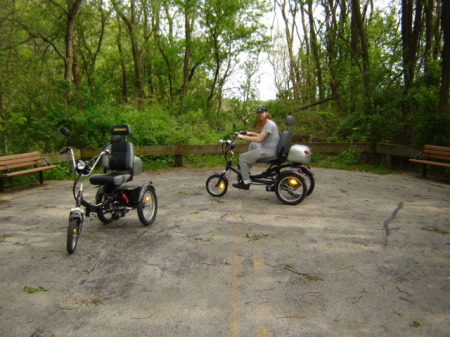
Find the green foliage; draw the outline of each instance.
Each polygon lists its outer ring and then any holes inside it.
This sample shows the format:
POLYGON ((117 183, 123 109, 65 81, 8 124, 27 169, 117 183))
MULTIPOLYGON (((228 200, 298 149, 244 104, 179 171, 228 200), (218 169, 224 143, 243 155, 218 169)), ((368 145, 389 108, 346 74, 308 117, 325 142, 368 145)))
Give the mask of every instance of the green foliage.
POLYGON ((70 179, 73 175, 73 170, 70 162, 62 162, 60 163, 56 163, 56 168, 49 170, 46 172, 44 172, 45 176, 46 179, 59 180, 70 179))
POLYGON ((319 110, 317 111, 304 111, 299 114, 295 116, 296 120, 294 131, 296 139, 301 140, 306 142, 319 141, 327 141, 330 137, 330 133, 338 123, 338 120, 336 114, 326 110, 319 110))
POLYGON ((347 141, 379 141, 388 139, 395 134, 393 132, 394 127, 391 128, 390 121, 393 117, 395 115, 381 110, 376 113, 372 114, 357 111, 350 114, 341 120, 337 125, 333 135, 328 139, 331 141, 338 141, 342 140, 347 141))
POLYGON ((446 145, 450 145, 450 138, 448 132, 450 132, 450 112, 444 116, 440 116, 438 113, 439 89, 440 75, 440 69, 438 63, 429 63, 427 72, 422 76, 418 78, 414 86, 409 93, 409 100, 412 106, 412 113, 410 117, 410 122, 413 127, 414 138, 412 140, 413 145, 420 147, 425 144, 446 145))
POLYGON ((351 165, 356 164, 360 156, 360 152, 355 148, 352 148, 347 151, 344 151, 336 155, 336 159, 340 162, 345 165, 351 165))
MULTIPOLYGON (((265 16, 271 10, 269 1, 257 0, 160 1, 157 6, 147 1, 137 1, 133 12, 128 1, 116 6, 102 2, 83 2, 75 22, 74 79, 65 78, 68 7, 72 2, 42 0, 38 1, 16 0, 1 3, 0 35, 0 134, 2 141, 0 152, 18 153, 34 150, 55 152, 66 146, 66 139, 59 134, 59 128, 65 126, 71 130, 71 145, 80 148, 88 147, 99 148, 109 141, 111 125, 126 123, 132 126, 133 134, 130 138, 136 145, 189 144, 216 143, 218 139, 238 129, 253 129, 256 117, 253 111, 257 105, 254 76, 263 52, 279 42, 266 36, 265 25, 270 23, 265 16), (236 90, 226 90, 227 80, 238 70, 244 74, 236 90), (129 17, 132 27, 128 26, 121 13, 129 17), (190 17, 190 28, 183 24, 185 17, 190 17), (233 98, 223 97, 232 91, 233 98)), ((282 131, 286 115, 295 115, 294 135, 301 141, 387 141, 420 146, 425 143, 450 145, 450 113, 438 115, 439 89, 442 73, 441 37, 432 56, 424 58, 424 41, 420 39, 414 81, 408 93, 402 80, 405 70, 399 20, 400 5, 396 4, 379 10, 367 9, 363 25, 369 44, 369 67, 364 71, 359 50, 352 49, 351 13, 339 13, 346 6, 340 6, 335 12, 309 13, 316 24, 317 54, 313 53, 311 36, 300 37, 296 59, 299 63, 298 81, 300 101, 294 99, 291 74, 282 74, 287 64, 287 50, 282 46, 271 49, 271 57, 280 56, 278 85, 282 86, 277 100, 264 102, 282 131), (338 98, 316 105, 318 101, 336 94, 338 98), (364 74, 370 79, 367 88, 364 84, 364 74), (322 77, 321 89, 318 78, 319 69, 322 77)), ((288 20, 301 17, 307 3, 299 1, 294 8, 287 9, 288 20)), ((170 165, 171 158, 159 157, 152 160, 159 165, 170 165)), ((50 174, 58 175, 58 169, 50 174)))

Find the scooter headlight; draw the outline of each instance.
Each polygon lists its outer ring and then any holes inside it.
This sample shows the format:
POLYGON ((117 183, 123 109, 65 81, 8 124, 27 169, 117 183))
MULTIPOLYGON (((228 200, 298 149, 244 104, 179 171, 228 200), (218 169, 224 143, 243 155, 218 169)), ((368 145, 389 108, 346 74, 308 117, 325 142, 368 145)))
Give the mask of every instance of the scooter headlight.
POLYGON ((76 165, 78 170, 79 168, 80 170, 84 169, 84 168, 86 165, 84 161, 80 160, 78 160, 76 165))
POLYGON ((91 169, 88 163, 84 161, 80 160, 78 160, 76 164, 76 170, 78 174, 84 174, 86 175, 90 173, 91 169))
POLYGON ((81 160, 78 160, 76 164, 76 168, 77 172, 82 172, 86 166, 85 162, 81 160))

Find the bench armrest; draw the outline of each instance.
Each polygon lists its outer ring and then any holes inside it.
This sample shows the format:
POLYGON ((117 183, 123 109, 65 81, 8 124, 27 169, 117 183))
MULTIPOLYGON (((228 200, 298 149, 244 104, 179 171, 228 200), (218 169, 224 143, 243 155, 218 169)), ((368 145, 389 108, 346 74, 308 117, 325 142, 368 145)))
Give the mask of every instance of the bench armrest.
POLYGON ((7 165, 1 164, 0 166, 1 166, 5 167, 0 170, 4 171, 11 172, 11 171, 7 165))
POLYGON ((43 157, 40 159, 43 160, 49 167, 51 164, 51 162, 45 158, 43 157))
POLYGON ((420 159, 423 155, 425 153, 422 152, 420 152, 416 154, 415 159, 420 159))

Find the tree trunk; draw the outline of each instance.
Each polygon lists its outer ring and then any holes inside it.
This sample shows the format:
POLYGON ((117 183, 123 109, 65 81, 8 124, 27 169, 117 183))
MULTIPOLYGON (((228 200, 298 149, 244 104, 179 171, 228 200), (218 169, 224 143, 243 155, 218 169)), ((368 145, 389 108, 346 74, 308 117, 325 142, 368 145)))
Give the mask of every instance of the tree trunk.
POLYGON ((66 35, 65 41, 66 43, 65 66, 65 79, 68 83, 72 83, 74 80, 74 75, 73 70, 75 55, 76 51, 74 47, 75 45, 75 21, 77 16, 79 12, 80 7, 83 0, 67 0, 68 8, 67 16, 66 35))
POLYGON ((3 92, 0 88, 0 120, 2 125, 3 133, 3 155, 7 155, 9 150, 8 147, 8 142, 7 129, 6 124, 7 126, 7 120, 6 113, 3 102, 3 92))
MULTIPOLYGON (((289 73, 290 81, 292 84, 293 92, 293 96, 296 101, 300 101, 300 96, 301 98, 299 87, 300 82, 300 78, 299 67, 295 56, 293 42, 293 34, 291 31, 289 20, 287 16, 286 9, 286 0, 284 0, 281 4, 277 1, 278 4, 281 9, 282 19, 283 17, 286 39, 288 49, 289 63, 289 73)), ((291 13, 293 21, 295 21, 295 13, 291 13)))
POLYGON ((324 12, 325 10, 326 38, 326 46, 325 46, 327 53, 327 65, 330 75, 330 85, 332 96, 336 97, 336 102, 339 110, 342 114, 344 111, 344 106, 340 92, 341 84, 341 80, 337 73, 337 69, 339 62, 339 56, 337 42, 338 36, 343 36, 341 27, 345 26, 348 16, 346 3, 344 0, 340 5, 340 11, 339 22, 338 22, 336 13, 337 5, 331 0, 323 1, 324 12))
POLYGON ((137 29, 138 25, 135 4, 135 0, 130 0, 130 17, 127 17, 124 13, 118 6, 117 2, 115 1, 112 2, 115 9, 118 14, 122 19, 128 28, 132 50, 133 61, 135 76, 135 86, 137 93, 138 99, 138 103, 141 104, 144 97, 144 90, 142 78, 141 63, 141 57, 142 53, 139 44, 138 34, 137 29))
POLYGON ((428 63, 432 57, 431 55, 433 47, 433 43, 434 19, 433 15, 434 9, 434 0, 427 0, 425 8, 425 45, 424 60, 425 72, 428 72, 428 63))
POLYGON ((310 32, 311 50, 314 58, 316 78, 316 85, 318 89, 319 98, 321 101, 324 97, 322 78, 322 72, 320 59, 319 46, 317 39, 315 28, 313 12, 312 5, 312 0, 308 0, 308 14, 309 18, 310 32))
POLYGON ((352 49, 354 53, 354 57, 357 58, 362 57, 362 67, 361 71, 362 79, 365 90, 365 94, 367 102, 367 112, 371 113, 372 105, 371 93, 370 66, 368 44, 362 17, 361 13, 360 2, 359 0, 352 0, 352 49))
POLYGON ((119 18, 117 18, 118 32, 117 41, 117 45, 120 58, 121 71, 122 77, 122 98, 124 102, 128 102, 128 89, 127 72, 126 67, 125 56, 123 50, 121 39, 122 39, 122 30, 120 25, 119 18))
POLYGON ((186 5, 184 14, 185 24, 185 50, 183 64, 182 96, 181 99, 183 100, 186 96, 188 91, 189 85, 189 78, 190 70, 189 68, 190 64, 192 36, 191 20, 190 13, 190 9, 186 5))
MULTIPOLYGON (((450 19, 450 1, 444 0, 442 6, 441 23, 442 27, 443 37, 442 64, 442 72, 440 92, 439 101, 439 107, 438 109, 441 120, 444 121, 449 113, 449 109, 448 102, 449 98, 450 82, 450 19)), ((443 133, 444 135, 448 135, 447 133, 443 133)), ((444 122, 439 124, 444 125, 444 122)), ((449 131, 448 129, 443 131, 449 131)))
POLYGON ((411 142, 412 127, 408 121, 411 108, 408 98, 409 89, 411 88, 414 81, 414 77, 417 58, 418 42, 421 29, 422 13, 422 4, 421 0, 402 0, 402 12, 401 25, 402 37, 403 59, 403 93, 402 112, 404 123, 404 127, 405 133, 404 138, 404 142, 408 144, 411 142), (414 1, 416 1, 414 27, 413 26, 413 21, 414 1))

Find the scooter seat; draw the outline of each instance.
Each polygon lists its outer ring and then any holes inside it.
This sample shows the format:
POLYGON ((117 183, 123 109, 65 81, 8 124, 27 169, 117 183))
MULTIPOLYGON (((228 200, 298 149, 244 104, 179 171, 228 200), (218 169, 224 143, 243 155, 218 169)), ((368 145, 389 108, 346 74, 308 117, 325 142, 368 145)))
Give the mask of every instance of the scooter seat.
POLYGON ((279 159, 278 157, 268 157, 266 158, 262 158, 257 160, 257 163, 261 163, 274 164, 278 163, 279 159))
POLYGON ((101 185, 118 186, 130 180, 131 176, 130 174, 95 174, 90 177, 90 183, 94 185, 101 185))

